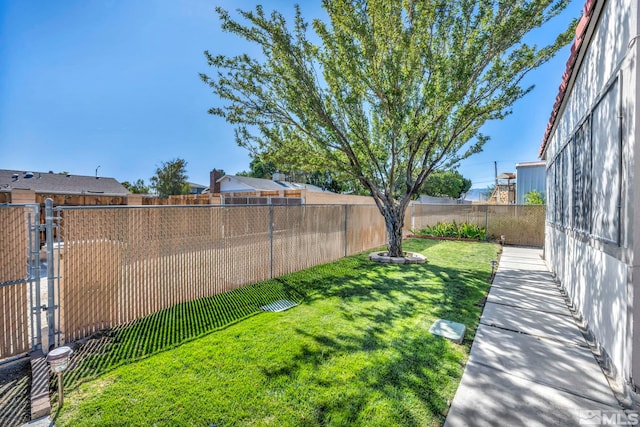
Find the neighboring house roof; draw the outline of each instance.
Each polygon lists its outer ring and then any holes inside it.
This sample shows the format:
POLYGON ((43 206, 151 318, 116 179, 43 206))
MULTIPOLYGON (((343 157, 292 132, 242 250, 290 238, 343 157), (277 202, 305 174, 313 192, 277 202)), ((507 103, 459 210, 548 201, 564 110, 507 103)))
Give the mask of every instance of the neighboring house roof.
POLYGON ((513 173, 509 172, 505 172, 497 176, 497 179, 502 180, 509 180, 517 178, 515 177, 517 176, 513 173))
POLYGON ((128 190, 113 178, 89 176, 69 175, 62 175, 53 173, 20 171, 16 170, 0 170, 0 191, 8 192, 14 189, 28 189, 40 193, 75 194, 91 194, 111 196, 125 196, 129 194, 128 190))
POLYGON ((196 189, 203 189, 203 190, 208 188, 207 186, 195 183, 189 182, 186 183, 191 187, 189 188, 196 189))
POLYGON ((586 36, 589 25, 594 13, 597 0, 586 0, 583 10, 583 14, 576 28, 576 35, 571 50, 570 56, 566 64, 566 69, 562 77, 562 81, 559 87, 559 91, 554 104, 551 114, 542 142, 539 153, 539 157, 543 156, 545 152, 559 113, 570 85, 575 77, 573 72, 577 73, 579 67, 578 60, 581 60, 588 45, 588 41, 586 36))
POLYGON ((208 187, 204 185, 199 184, 190 182, 187 182, 187 183, 189 187, 189 193, 193 195, 194 194, 201 194, 206 193, 204 192, 208 190, 208 187))
POLYGON ((305 189, 309 191, 331 193, 330 191, 322 189, 323 188, 314 185, 308 184, 295 183, 284 181, 275 181, 266 179, 231 175, 225 175, 216 182, 222 183, 226 180, 239 182, 251 188, 256 191, 269 191, 292 190, 300 190, 305 189))

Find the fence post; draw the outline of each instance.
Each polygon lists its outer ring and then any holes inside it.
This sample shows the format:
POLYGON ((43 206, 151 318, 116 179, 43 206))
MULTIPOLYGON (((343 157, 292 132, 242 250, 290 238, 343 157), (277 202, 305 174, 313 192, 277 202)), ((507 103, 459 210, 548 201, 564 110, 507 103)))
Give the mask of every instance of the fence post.
POLYGON ((348 256, 348 206, 346 203, 344 206, 344 257, 348 256))
POLYGON ((489 240, 488 239, 488 223, 489 225, 488 217, 489 205, 485 205, 485 241, 489 240))
POLYGON ((412 202, 410 206, 411 206, 411 231, 415 230, 415 203, 412 202))
MULTIPOLYGON (((40 246, 40 233, 42 229, 40 222, 40 204, 31 205, 33 212, 33 224, 30 224, 30 242, 32 239, 31 252, 31 257, 30 264, 33 270, 31 275, 34 279, 34 283, 32 288, 35 295, 32 294, 34 301, 32 301, 32 348, 41 348, 42 346, 41 304, 40 271, 40 260, 39 256, 40 246)), ((31 214, 29 214, 29 220, 31 223, 31 214)))
POLYGON ((47 198, 45 201, 45 221, 46 243, 47 275, 48 290, 47 315, 48 337, 48 348, 55 344, 55 294, 55 278, 53 245, 54 241, 54 231, 53 202, 51 198, 47 198))
POLYGON ((274 207, 271 203, 269 206, 269 225, 270 247, 270 278, 273 278, 274 251, 273 248, 273 233, 274 211, 274 207))

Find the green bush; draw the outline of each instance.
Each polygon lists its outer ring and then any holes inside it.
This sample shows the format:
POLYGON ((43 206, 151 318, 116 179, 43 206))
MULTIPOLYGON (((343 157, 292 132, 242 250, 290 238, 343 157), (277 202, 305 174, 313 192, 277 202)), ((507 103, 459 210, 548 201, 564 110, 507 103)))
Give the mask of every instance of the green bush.
POLYGON ((545 200, 541 193, 535 190, 532 190, 524 196, 526 205, 543 205, 545 204, 545 200))
POLYGON ((480 240, 484 240, 486 236, 486 229, 478 225, 470 223, 463 223, 457 224, 454 220, 452 223, 440 222, 432 226, 428 226, 419 230, 415 234, 422 236, 444 237, 457 238, 463 238, 480 240))

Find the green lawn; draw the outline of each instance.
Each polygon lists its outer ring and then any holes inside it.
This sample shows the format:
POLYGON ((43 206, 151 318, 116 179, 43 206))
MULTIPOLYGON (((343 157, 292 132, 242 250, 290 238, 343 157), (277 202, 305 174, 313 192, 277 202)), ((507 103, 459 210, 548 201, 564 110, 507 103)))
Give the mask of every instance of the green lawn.
POLYGON ((227 295, 179 306, 120 329, 100 354, 85 358, 66 382, 65 407, 56 414, 55 425, 134 425, 237 426, 254 425, 295 426, 314 425, 420 426, 441 424, 460 380, 481 310, 479 304, 489 290, 490 260, 495 259, 500 246, 485 243, 443 242, 416 239, 405 241, 404 249, 426 254, 427 265, 381 265, 369 263, 366 253, 237 290, 227 295), (445 318, 464 323, 468 328, 463 346, 433 336, 427 331, 435 318, 445 318), (258 313, 258 306, 284 296, 296 300, 300 305, 282 313, 258 313))

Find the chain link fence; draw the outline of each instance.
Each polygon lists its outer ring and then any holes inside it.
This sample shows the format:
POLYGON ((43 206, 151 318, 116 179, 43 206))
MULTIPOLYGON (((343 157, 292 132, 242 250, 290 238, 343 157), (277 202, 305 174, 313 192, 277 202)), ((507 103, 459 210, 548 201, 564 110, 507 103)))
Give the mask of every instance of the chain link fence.
POLYGON ((31 303, 29 296, 28 268, 29 256, 29 234, 28 217, 32 210, 23 206, 7 206, 0 208, 0 257, 0 317, 0 359, 27 352, 31 349, 30 322, 31 303))
POLYGON ((545 215, 546 209, 545 205, 436 205, 416 204, 412 206, 411 223, 411 229, 416 230, 441 223, 470 223, 486 228, 487 239, 500 239, 504 237, 505 244, 513 245, 543 247, 544 243, 545 215))
MULTIPOLYGON (((68 342, 84 338, 98 331, 125 324, 177 304, 209 296, 385 245, 387 238, 384 221, 377 208, 369 205, 322 205, 272 206, 215 206, 65 207, 57 209, 60 242, 55 268, 60 280, 58 284, 60 302, 57 314, 62 342, 68 342)), ((29 239, 24 207, 0 209, 0 249, 3 259, 0 269, 0 326, 0 357, 29 350, 28 328, 29 316, 28 286, 12 283, 25 278, 29 239)), ((486 227, 489 238, 504 236, 507 244, 542 246, 544 241, 544 206, 424 205, 415 204, 406 213, 405 232, 441 222, 469 222, 486 227)))
POLYGON ((61 329, 65 342, 81 339, 97 331, 129 322, 173 305, 213 295, 312 266, 333 261, 341 257, 382 245, 387 241, 383 222, 375 206, 272 206, 223 206, 61 208, 61 234, 64 241, 61 266, 61 329))

